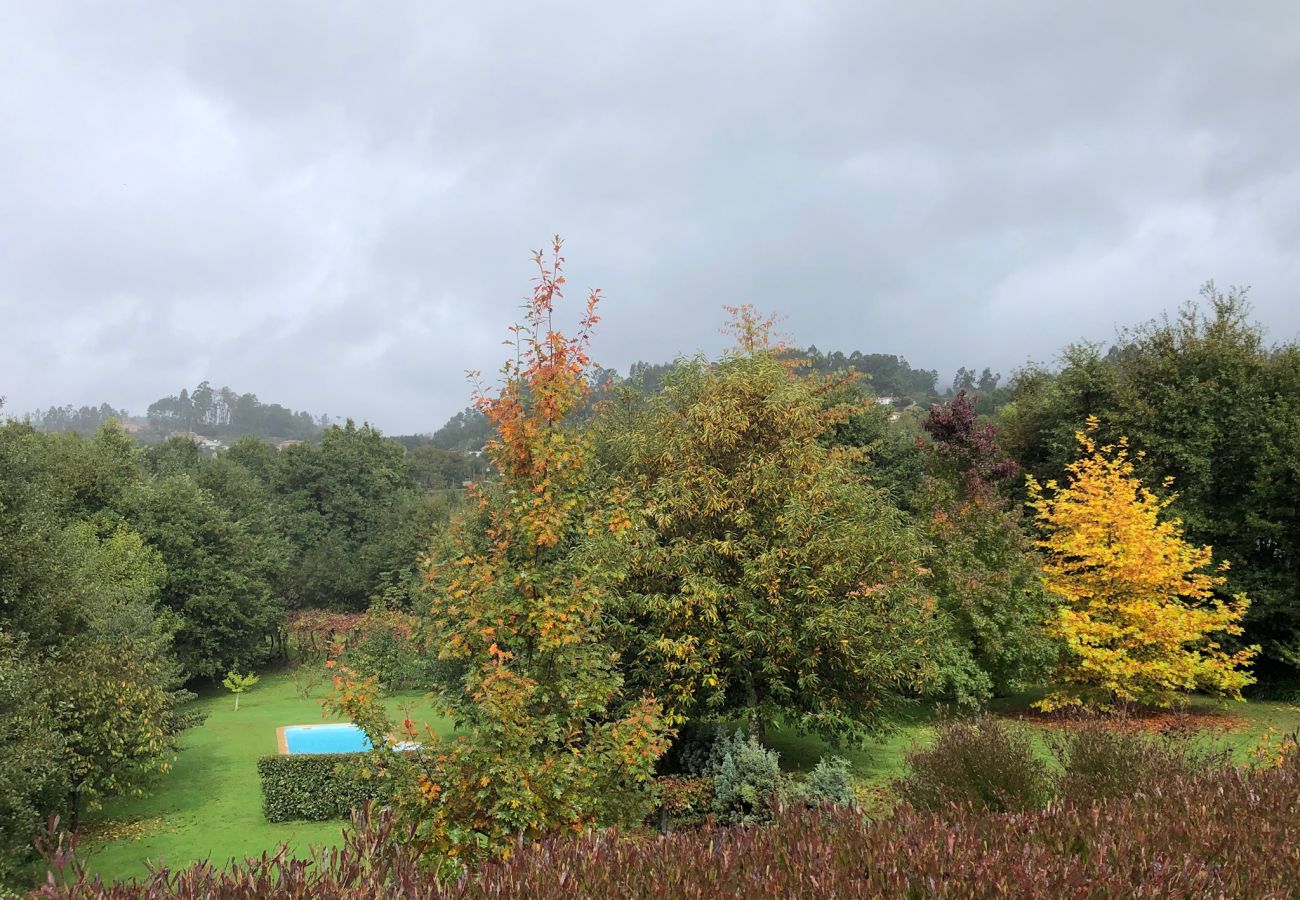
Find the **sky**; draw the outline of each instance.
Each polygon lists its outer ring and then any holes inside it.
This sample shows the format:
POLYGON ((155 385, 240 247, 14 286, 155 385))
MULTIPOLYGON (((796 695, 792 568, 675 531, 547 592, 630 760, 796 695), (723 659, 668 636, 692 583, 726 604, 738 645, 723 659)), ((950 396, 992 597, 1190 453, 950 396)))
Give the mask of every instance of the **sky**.
POLYGON ((6 412, 106 402, 141 414, 152 400, 205 379, 297 409, 367 420, 394 434, 433 430, 468 402, 467 368, 494 372, 532 274, 530 251, 563 234, 574 318, 588 286, 607 294, 593 352, 609 368, 723 349, 723 305, 747 303, 786 315, 782 328, 801 346, 898 354, 949 379, 959 365, 1009 372, 1028 361, 1049 362, 1071 340, 1101 340, 1196 297, 1202 282, 1250 286, 1256 316, 1276 342, 1300 333, 1300 8, 1293 2, 910 2, 400 3, 264 2, 80 3, 0 1, 0 386, 6 412))

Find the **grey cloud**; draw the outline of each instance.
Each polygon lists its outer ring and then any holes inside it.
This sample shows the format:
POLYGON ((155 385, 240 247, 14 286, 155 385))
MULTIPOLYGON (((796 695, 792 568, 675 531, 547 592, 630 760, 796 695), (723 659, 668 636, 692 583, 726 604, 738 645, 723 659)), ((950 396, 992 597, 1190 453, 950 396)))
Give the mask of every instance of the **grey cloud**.
POLYGON ((749 302, 788 314, 787 331, 819 347, 896 352, 923 366, 991 365, 1004 371, 1080 337, 1098 339, 1191 297, 1204 279, 1253 284, 1257 313, 1279 340, 1299 331, 1300 19, 1288 1, 1237 7, 1210 4, 844 3, 444 5, 421 3, 13 4, 0 13, 0 318, 10 339, 0 363, 0 392, 17 412, 54 403, 110 402, 140 410, 153 398, 206 377, 284 404, 371 419, 392 432, 432 429, 466 402, 465 369, 495 370, 503 335, 532 276, 527 253, 557 231, 567 237, 572 291, 599 284, 609 295, 596 354, 608 366, 720 348, 721 303, 749 302))

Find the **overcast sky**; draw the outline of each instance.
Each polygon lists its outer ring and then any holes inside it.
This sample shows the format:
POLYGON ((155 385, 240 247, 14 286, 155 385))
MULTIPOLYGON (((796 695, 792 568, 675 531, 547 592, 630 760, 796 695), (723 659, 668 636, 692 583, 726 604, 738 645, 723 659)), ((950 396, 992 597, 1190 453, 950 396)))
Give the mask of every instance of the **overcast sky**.
POLYGON ((496 3, 158 2, 72 3, 2 1, 0 5, 0 388, 10 414, 54 404, 108 402, 141 414, 150 401, 205 379, 299 409, 365 418, 394 433, 431 430, 467 403, 466 368, 494 370, 531 274, 528 253, 559 231, 566 239, 574 307, 586 285, 608 293, 595 354, 608 367, 721 349, 721 305, 747 302, 788 315, 784 329, 805 346, 896 353, 948 377, 959 364, 1009 371, 1029 358, 1048 361, 1071 339, 1101 339, 1195 296, 1203 280, 1251 285, 1257 317, 1278 341, 1300 332, 1300 6, 1293 2, 962 3, 884 2, 496 3))

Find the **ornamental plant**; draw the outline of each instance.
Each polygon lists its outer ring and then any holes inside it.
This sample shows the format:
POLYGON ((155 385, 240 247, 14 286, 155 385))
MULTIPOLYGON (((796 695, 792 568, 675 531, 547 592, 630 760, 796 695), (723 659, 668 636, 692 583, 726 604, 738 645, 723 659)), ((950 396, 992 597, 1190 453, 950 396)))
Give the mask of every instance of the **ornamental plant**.
POLYGON ((1127 439, 1099 447, 1093 437, 1100 423, 1090 416, 1085 430, 1076 435, 1083 456, 1067 467, 1067 483, 1028 481, 1030 503, 1045 536, 1037 543, 1043 552, 1047 589, 1061 604, 1048 624, 1049 633, 1062 645, 1064 659, 1057 675, 1065 687, 1036 704, 1045 711, 1070 705, 1111 706, 1122 702, 1167 707, 1181 702, 1194 689, 1240 700, 1241 689, 1254 681, 1247 669, 1259 648, 1227 649, 1223 638, 1242 634, 1241 621, 1250 603, 1242 593, 1223 599, 1216 592, 1224 583, 1228 562, 1213 563, 1211 548, 1186 542, 1180 519, 1165 515, 1176 494, 1160 499, 1137 479, 1127 439))
POLYGON ((235 710, 238 711, 240 695, 250 689, 260 680, 258 676, 252 673, 241 675, 235 672, 229 672, 221 684, 233 693, 235 701, 235 710))
MULTIPOLYGON (((558 237, 548 258, 535 254, 538 276, 522 322, 513 327, 513 349, 496 392, 479 386, 474 403, 497 431, 486 450, 500 475, 490 485, 475 489, 472 502, 434 552, 425 574, 430 596, 428 641, 444 675, 438 693, 465 736, 447 743, 427 736, 422 754, 376 754, 375 776, 400 779, 393 803, 414 829, 422 851, 449 876, 464 863, 506 854, 514 839, 597 826, 638 824, 651 809, 654 760, 666 750, 669 727, 656 698, 648 693, 625 694, 615 652, 606 638, 607 606, 612 575, 601 561, 611 556, 601 546, 620 540, 628 525, 619 494, 592 491, 586 436, 571 421, 587 400, 592 367, 588 351, 601 294, 591 292, 575 336, 561 334, 552 321, 565 281, 558 237)), ((377 702, 374 681, 360 680, 343 664, 336 680, 335 707, 349 714, 380 748, 391 728, 377 702)))

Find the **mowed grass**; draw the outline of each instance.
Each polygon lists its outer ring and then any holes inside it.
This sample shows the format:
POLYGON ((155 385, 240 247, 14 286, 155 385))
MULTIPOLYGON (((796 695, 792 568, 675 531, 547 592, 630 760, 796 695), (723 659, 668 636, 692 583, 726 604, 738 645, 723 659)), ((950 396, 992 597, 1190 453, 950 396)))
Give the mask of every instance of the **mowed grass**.
MULTIPOLYGON (((173 770, 158 781, 149 797, 114 801, 89 819, 88 865, 106 879, 125 879, 146 873, 146 861, 163 862, 173 867, 205 858, 220 863, 273 850, 284 842, 295 854, 305 855, 311 847, 338 844, 344 822, 270 824, 263 817, 256 764, 258 757, 276 752, 276 728, 282 725, 307 724, 328 720, 321 715, 320 688, 313 699, 300 698, 286 674, 270 674, 242 698, 238 713, 228 692, 214 693, 193 701, 208 714, 204 723, 184 733, 173 770)), ((907 751, 932 741, 935 722, 945 711, 928 704, 914 704, 896 718, 892 730, 865 748, 833 748, 818 738, 788 729, 770 729, 767 742, 780 753, 783 768, 807 772, 823 754, 836 753, 850 759, 860 782, 872 792, 887 797, 889 782, 902 771, 907 751)), ((1268 729, 1283 735, 1300 729, 1300 704, 1273 702, 1216 704, 1198 699, 1197 705, 1213 706, 1245 722, 1229 731, 1206 730, 1200 739, 1208 745, 1232 750, 1236 759, 1245 763, 1268 729)), ((385 702, 398 719, 408 708, 417 723, 428 723, 440 736, 451 734, 450 723, 433 715, 432 705, 416 692, 390 698, 385 702)), ((1026 709, 1036 693, 996 701, 994 712, 1011 717, 1026 709)), ((1033 725, 1043 738, 1048 729, 1033 725)))
MULTIPOLYGON (((184 731, 172 770, 159 778, 146 798, 120 798, 106 804, 103 810, 86 816, 88 836, 81 846, 90 869, 113 881, 146 874, 146 860, 174 867, 206 858, 221 864, 287 844, 295 854, 304 855, 312 847, 339 843, 342 821, 270 823, 262 815, 260 782, 255 764, 261 756, 277 753, 276 729, 280 726, 342 720, 322 715, 321 698, 329 688, 319 687, 311 700, 300 697, 287 674, 269 674, 243 696, 236 712, 232 695, 224 691, 209 693, 192 702, 208 716, 202 725, 184 731)), ((408 707, 417 726, 428 724, 439 735, 451 734, 450 723, 434 715, 431 704, 418 692, 391 696, 385 703, 399 721, 408 707)))

